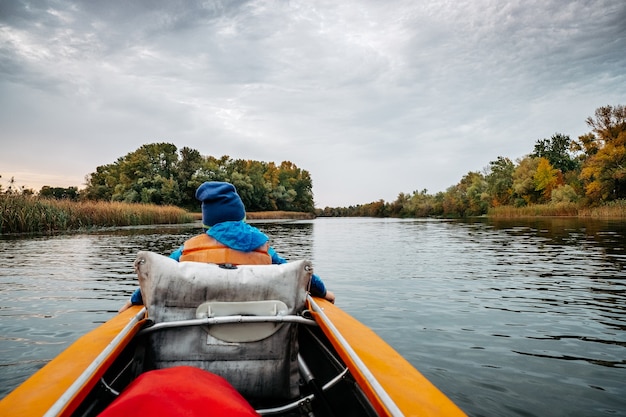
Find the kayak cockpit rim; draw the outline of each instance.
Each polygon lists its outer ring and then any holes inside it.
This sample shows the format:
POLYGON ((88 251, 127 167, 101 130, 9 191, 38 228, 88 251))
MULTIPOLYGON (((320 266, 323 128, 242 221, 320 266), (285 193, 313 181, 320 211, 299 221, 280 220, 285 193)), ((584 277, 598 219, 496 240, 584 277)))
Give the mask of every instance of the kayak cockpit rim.
MULTIPOLYGON (((111 354, 136 326, 141 321, 146 319, 146 309, 142 308, 126 325, 50 408, 43 417, 54 417, 59 416, 87 383, 111 354)), ((365 364, 313 298, 307 295, 310 310, 316 313, 348 356, 353 362, 391 416, 403 416, 402 412, 365 364)), ((318 326, 316 322, 310 318, 292 315, 284 316, 238 316, 216 317, 168 322, 153 324, 140 330, 138 335, 152 332, 171 327, 226 324, 258 322, 287 322, 298 323, 310 326, 318 326)), ((273 408, 255 410, 261 415, 271 415, 295 408, 300 404, 312 401, 315 395, 310 394, 289 404, 273 408)), ((340 373, 322 387, 322 391, 326 391, 337 383, 348 374, 349 368, 344 368, 340 373)))
POLYGON ((327 327, 333 336, 353 362, 369 384, 376 395, 380 400, 391 416, 403 417, 403 413, 365 364, 332 322, 326 315, 323 310, 314 300, 310 295, 306 295, 311 310, 317 314, 327 327))
POLYGON ((44 415, 44 417, 56 417, 64 410, 67 405, 80 391, 84 385, 89 381, 99 368, 110 355, 135 327, 140 321, 145 319, 146 313, 146 309, 142 308, 116 336, 64 393, 59 398, 44 415))
MULTIPOLYGON (((288 411, 298 408, 301 404, 305 403, 310 402, 315 398, 316 394, 310 394, 302 398, 297 399, 291 403, 282 406, 266 409, 256 409, 255 411, 262 416, 267 415, 279 414, 288 411)), ((345 368, 340 373, 328 382, 322 386, 322 391, 324 392, 328 390, 341 381, 349 372, 349 368, 345 368)), ((298 354, 299 361, 301 358, 298 354)))

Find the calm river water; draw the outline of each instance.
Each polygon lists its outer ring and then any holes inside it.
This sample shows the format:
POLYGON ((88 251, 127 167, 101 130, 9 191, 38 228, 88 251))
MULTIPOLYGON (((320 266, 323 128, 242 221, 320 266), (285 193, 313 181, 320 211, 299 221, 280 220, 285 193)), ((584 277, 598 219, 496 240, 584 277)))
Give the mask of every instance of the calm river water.
MULTIPOLYGON (((470 416, 626 416, 626 222, 549 219, 526 221, 452 221, 343 218, 322 218, 311 221, 254 223, 271 237, 274 246, 286 259, 310 258, 328 287, 335 291, 338 305, 376 331, 470 416)), ((180 226, 127 228, 53 237, 0 237, 0 398, 9 392, 85 332, 111 318, 137 285, 132 265, 136 252, 143 249, 168 254, 187 238, 199 231, 199 224, 180 226)))

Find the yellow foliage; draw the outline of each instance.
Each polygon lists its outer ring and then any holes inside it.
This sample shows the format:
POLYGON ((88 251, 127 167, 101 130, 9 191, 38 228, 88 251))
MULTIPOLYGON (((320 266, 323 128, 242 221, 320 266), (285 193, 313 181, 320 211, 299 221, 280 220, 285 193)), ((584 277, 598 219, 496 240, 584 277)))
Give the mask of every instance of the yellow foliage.
POLYGON ((535 186, 535 190, 543 193, 545 199, 550 199, 552 190, 558 186, 562 180, 559 170, 554 168, 546 158, 540 157, 538 164, 537 169, 534 175, 535 186))

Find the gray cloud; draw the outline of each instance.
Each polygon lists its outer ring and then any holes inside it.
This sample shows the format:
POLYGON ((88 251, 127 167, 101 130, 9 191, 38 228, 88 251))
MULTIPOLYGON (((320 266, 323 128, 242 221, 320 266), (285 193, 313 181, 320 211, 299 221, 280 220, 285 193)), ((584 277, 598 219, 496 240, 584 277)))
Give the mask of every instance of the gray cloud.
POLYGON ((480 170, 501 155, 515 159, 531 152, 535 141, 558 132, 575 137, 588 131, 583 121, 601 105, 623 103, 626 91, 626 5, 620 0, 576 1, 465 1, 461 2, 293 1, 188 2, 184 1, 46 1, 0 2, 0 144, 0 174, 6 179, 18 173, 26 185, 80 185, 87 174, 148 142, 165 141, 198 149, 202 154, 279 162, 287 159, 312 173, 317 206, 360 204, 379 199, 394 200, 398 193, 424 189, 438 192, 459 181, 467 172, 480 170), (46 175, 57 184, 40 183, 46 175))

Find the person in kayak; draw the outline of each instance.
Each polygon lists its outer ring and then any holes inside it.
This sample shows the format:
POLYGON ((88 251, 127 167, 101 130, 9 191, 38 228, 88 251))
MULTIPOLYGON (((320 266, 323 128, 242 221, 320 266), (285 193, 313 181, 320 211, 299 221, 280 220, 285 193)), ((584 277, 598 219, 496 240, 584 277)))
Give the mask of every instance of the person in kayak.
MULTIPOLYGON (((179 262, 192 261, 221 264, 240 265, 273 264, 284 264, 288 261, 281 257, 269 243, 269 237, 256 228, 245 222, 245 207, 234 186, 230 183, 213 181, 204 183, 196 190, 196 197, 201 203, 203 228, 207 231, 189 239, 169 256, 179 262)), ((333 302, 335 298, 334 293, 327 289, 319 276, 313 274, 310 287, 311 295, 321 297, 333 302)), ((119 311, 124 311, 132 305, 143 305, 143 300, 139 287, 119 311)))

